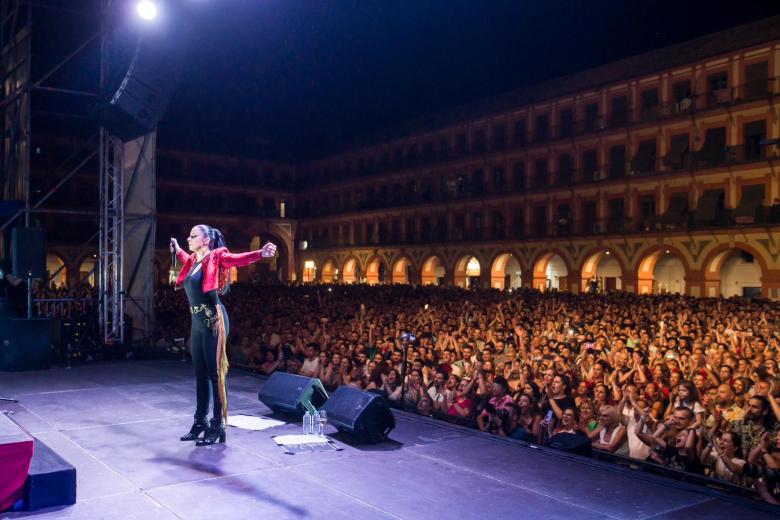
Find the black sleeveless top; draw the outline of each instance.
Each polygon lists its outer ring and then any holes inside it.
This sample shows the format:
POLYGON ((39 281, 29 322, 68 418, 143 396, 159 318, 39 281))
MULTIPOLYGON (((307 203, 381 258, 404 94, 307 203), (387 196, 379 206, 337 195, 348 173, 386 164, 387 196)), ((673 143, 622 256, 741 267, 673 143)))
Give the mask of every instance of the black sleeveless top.
POLYGON ((217 290, 212 290, 206 293, 202 291, 203 271, 200 267, 200 260, 193 265, 183 283, 183 286, 190 306, 208 305, 215 306, 220 303, 217 290), (195 271, 197 267, 197 273, 195 271))

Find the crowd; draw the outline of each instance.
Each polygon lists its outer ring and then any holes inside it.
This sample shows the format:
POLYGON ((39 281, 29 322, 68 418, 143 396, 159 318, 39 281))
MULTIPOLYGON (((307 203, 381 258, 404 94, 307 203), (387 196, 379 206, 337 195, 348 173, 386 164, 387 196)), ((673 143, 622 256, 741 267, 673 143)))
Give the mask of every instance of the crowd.
MULTIPOLYGON (((780 304, 763 300, 696 298, 677 295, 640 296, 624 293, 579 295, 525 290, 507 292, 397 286, 269 286, 235 285, 224 299, 230 318, 230 362, 268 375, 279 370, 319 378, 329 388, 346 385, 380 393, 399 407, 472 425, 484 431, 534 443, 551 444, 568 435, 594 448, 754 488, 766 500, 777 504, 780 461, 780 406, 777 363, 780 358, 780 304)), ((188 334, 186 298, 169 287, 158 290, 156 310, 163 345, 188 334)))

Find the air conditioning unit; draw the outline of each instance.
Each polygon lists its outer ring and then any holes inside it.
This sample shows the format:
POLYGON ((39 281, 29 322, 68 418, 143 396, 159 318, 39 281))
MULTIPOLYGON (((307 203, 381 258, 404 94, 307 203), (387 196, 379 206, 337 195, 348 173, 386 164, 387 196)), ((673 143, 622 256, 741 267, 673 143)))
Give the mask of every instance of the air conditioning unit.
POLYGON ((605 180, 607 177, 607 172, 604 170, 597 170, 593 172, 593 176, 594 180, 605 180))
POLYGON ((692 98, 686 98, 673 105, 673 112, 680 113, 688 111, 692 106, 692 98))

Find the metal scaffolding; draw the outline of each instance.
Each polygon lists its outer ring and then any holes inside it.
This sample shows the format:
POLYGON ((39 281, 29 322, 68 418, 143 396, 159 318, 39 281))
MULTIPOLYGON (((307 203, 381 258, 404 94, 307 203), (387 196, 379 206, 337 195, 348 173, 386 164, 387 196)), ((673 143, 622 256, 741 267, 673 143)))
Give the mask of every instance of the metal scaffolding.
POLYGON ((155 205, 155 175, 156 131, 126 144, 105 129, 100 127, 98 150, 94 151, 50 191, 30 207, 30 94, 33 90, 50 91, 81 96, 94 96, 94 93, 45 86, 41 84, 100 37, 100 92, 106 92, 119 72, 111 70, 113 34, 117 20, 113 18, 120 0, 100 0, 100 30, 86 40, 34 83, 31 79, 31 47, 33 7, 61 11, 81 16, 97 14, 33 2, 29 0, 3 0, 0 4, 0 36, 2 91, 3 169, 0 173, 0 189, 4 200, 25 201, 22 209, 12 208, 14 214, 0 226, 0 232, 13 224, 23 213, 25 225, 29 225, 31 211, 69 214, 67 210, 48 210, 40 206, 81 169, 97 153, 99 157, 98 179, 99 199, 99 229, 86 245, 97 236, 99 241, 98 272, 99 314, 101 341, 107 346, 129 343, 125 324, 126 312, 131 317, 136 332, 132 337, 149 345, 154 326, 153 305, 153 266, 156 210, 155 205))
POLYGON ((99 173, 100 193, 100 221, 99 254, 100 267, 98 288, 100 300, 100 308, 99 312, 102 338, 105 345, 124 344, 123 255, 124 217, 124 144, 111 135, 105 128, 100 128, 100 169, 99 173))

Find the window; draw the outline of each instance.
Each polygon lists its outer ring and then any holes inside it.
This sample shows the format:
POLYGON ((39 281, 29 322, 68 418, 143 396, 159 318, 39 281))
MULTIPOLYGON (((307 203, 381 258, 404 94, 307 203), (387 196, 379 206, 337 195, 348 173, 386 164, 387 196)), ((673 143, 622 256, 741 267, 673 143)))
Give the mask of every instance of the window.
POLYGON ((455 240, 464 240, 465 216, 462 214, 457 214, 454 218, 454 226, 452 238, 455 240))
POLYGON ((514 126, 514 134, 515 144, 520 145, 526 145, 526 123, 525 119, 520 119, 515 121, 514 126))
POLYGON ((584 130, 589 133, 598 129, 599 117, 599 108, 597 103, 591 103, 585 106, 585 111, 584 130))
POLYGON ((709 106, 714 106, 730 102, 730 92, 728 88, 728 74, 725 72, 718 73, 709 75, 707 79, 708 91, 707 101, 709 106))
POLYGON ((513 234, 515 238, 522 238, 524 235, 524 208, 518 207, 513 209, 513 234))
POLYGON ((570 109, 565 109, 560 111, 560 122, 559 137, 564 138, 573 136, 573 111, 570 109))
POLYGON ((679 103, 683 101, 692 97, 691 84, 692 83, 688 80, 683 81, 675 82, 673 86, 673 94, 674 102, 679 103))
POLYGON ((483 217, 482 213, 473 213, 473 220, 472 239, 479 240, 483 239, 483 217))
POLYGON ((548 165, 547 158, 537 158, 534 162, 534 181, 533 188, 541 188, 547 186, 548 176, 548 165))
POLYGON ((498 124, 493 126, 493 148, 497 150, 504 149, 507 143, 506 126, 503 124, 498 124))
POLYGON ((525 162, 518 162, 514 164, 513 171, 513 184, 515 191, 522 191, 525 187, 525 162))
POLYGON ((594 179, 599 168, 598 161, 598 155, 597 150, 586 150, 583 154, 582 158, 583 162, 583 180, 589 181, 594 179))
POLYGON ((625 145, 618 145, 610 147, 610 153, 609 176, 613 179, 624 177, 626 169, 626 149, 625 145))
POLYGON ((466 134, 462 132, 457 135, 456 140, 456 150, 458 154, 465 154, 467 151, 467 138, 466 134))
POLYGON ((486 151, 486 137, 484 129, 477 129, 474 134, 474 144, 473 148, 476 153, 482 153, 486 151))
POLYGON ((659 104, 659 96, 657 87, 641 91, 641 108, 642 118, 645 119, 654 117, 657 113, 657 109, 659 104))
POLYGON ((546 207, 544 206, 537 206, 533 208, 533 226, 534 236, 541 237, 546 235, 547 224, 546 207))
POLYGON ((572 158, 570 154, 563 154, 558 157, 558 163, 559 167, 558 174, 558 184, 561 186, 566 186, 570 185, 572 181, 572 177, 573 163, 572 158))
POLYGON ((667 155, 664 159, 664 164, 673 169, 682 169, 687 165, 690 152, 689 145, 689 135, 686 133, 672 136, 669 151, 667 155))
POLYGON ((548 140, 550 136, 549 133, 549 118, 547 114, 543 114, 536 117, 536 142, 542 142, 548 140))
POLYGON ((433 236, 431 226, 431 221, 430 217, 422 217, 420 220, 421 232, 422 242, 430 242, 433 236))
POLYGON ((621 96, 611 99, 611 125, 613 127, 626 125, 628 121, 628 101, 627 96, 621 96))
POLYGON ((744 156, 745 160, 752 160, 763 159, 765 156, 765 147, 761 143, 766 137, 766 120, 752 122, 745 124, 743 129, 744 149, 744 156))
POLYGON ((656 212, 656 206, 655 195, 642 195, 639 199, 639 215, 643 221, 647 220, 651 221, 655 218, 656 212))
POLYGON ((764 61, 759 63, 752 64, 745 67, 745 82, 744 97, 746 101, 750 101, 765 98, 771 93, 771 85, 768 79, 768 62, 764 61))
POLYGON ((503 212, 499 211, 493 211, 492 216, 492 239, 503 239, 505 236, 505 226, 503 212))
POLYGON ((505 182, 504 169, 501 167, 494 167, 492 171, 492 180, 493 190, 497 192, 502 192, 505 188, 505 182))
POLYGON ((478 169, 473 172, 472 177, 472 190, 471 190, 473 194, 479 195, 484 193, 484 173, 482 169, 478 169))
POLYGON ((655 138, 654 139, 640 141, 637 152, 631 161, 630 170, 633 175, 640 175, 655 172, 657 147, 655 138))
POLYGON ((441 137, 439 140, 439 155, 442 159, 448 157, 450 150, 450 141, 448 137, 441 137))
POLYGON ((592 200, 588 200, 582 202, 582 219, 583 233, 590 234, 595 231, 597 220, 596 201, 592 200))
POLYGON ((446 215, 440 215, 437 220, 437 237, 438 241, 443 242, 447 240, 448 236, 447 219, 446 215))
POLYGON ((615 198, 609 200, 608 210, 609 212, 609 221, 608 223, 610 232, 622 232, 625 219, 625 206, 623 198, 615 198))

